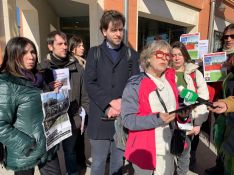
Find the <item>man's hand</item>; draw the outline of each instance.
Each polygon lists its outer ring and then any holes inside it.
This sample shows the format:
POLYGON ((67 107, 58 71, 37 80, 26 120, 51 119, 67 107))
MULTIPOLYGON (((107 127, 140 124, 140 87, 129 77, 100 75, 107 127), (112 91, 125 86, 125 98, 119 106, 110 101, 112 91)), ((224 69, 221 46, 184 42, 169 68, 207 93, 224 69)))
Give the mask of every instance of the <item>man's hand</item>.
POLYGON ((169 123, 175 119, 175 114, 173 113, 174 114, 163 113, 159 113, 160 118, 166 123, 169 123))
POLYGON ((117 98, 119 99, 115 99, 113 100, 109 103, 111 107, 120 112, 121 110, 121 98, 117 98))
POLYGON ((115 110, 113 107, 109 107, 108 112, 107 110, 107 114, 108 118, 114 118, 119 116, 120 115, 120 111, 115 110))
POLYGON ((53 90, 57 91, 64 85, 59 81, 52 81, 54 82, 50 82, 49 85, 50 90, 53 90))
POLYGON ((215 108, 209 107, 208 106, 208 110, 212 111, 213 112, 220 114, 226 112, 227 111, 227 107, 226 103, 221 101, 216 101, 218 102, 214 102, 213 105, 215 108))

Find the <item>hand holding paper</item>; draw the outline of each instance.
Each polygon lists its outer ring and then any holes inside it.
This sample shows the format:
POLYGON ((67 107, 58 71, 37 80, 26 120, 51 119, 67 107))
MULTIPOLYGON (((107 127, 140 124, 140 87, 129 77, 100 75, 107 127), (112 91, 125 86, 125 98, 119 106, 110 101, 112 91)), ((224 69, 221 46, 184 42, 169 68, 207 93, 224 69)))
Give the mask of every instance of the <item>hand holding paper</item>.
POLYGON ((60 81, 54 81, 50 83, 49 84, 49 88, 52 90, 58 91, 63 85, 60 81))

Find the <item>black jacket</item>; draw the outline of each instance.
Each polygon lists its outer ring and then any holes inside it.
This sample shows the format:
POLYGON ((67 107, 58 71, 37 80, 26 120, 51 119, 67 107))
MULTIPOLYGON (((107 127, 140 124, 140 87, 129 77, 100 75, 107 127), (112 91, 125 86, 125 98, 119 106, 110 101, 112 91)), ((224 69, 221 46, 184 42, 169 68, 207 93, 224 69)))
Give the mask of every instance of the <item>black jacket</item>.
MULTIPOLYGON (((45 80, 44 91, 49 91, 49 87, 48 84, 53 81, 54 81, 52 70, 54 69, 69 68, 70 78, 70 82, 71 90, 69 90, 70 107, 69 108, 68 112, 71 122, 73 128, 76 128, 74 118, 74 116, 77 116, 79 112, 79 108, 82 106, 85 110, 87 114, 88 112, 89 104, 89 100, 88 95, 85 88, 84 81, 84 73, 83 68, 77 61, 74 57, 70 56, 69 57, 69 61, 65 66, 61 67, 57 65, 50 58, 51 54, 48 54, 47 59, 46 59, 38 65, 38 68, 40 72, 42 72, 44 80, 45 80)), ((79 116, 78 118, 75 119, 79 119, 79 116)))
MULTIPOLYGON (((115 64, 112 62, 111 55, 106 45, 105 40, 100 46, 100 55, 99 59, 94 59, 94 48, 89 49, 85 70, 85 82, 87 91, 90 98, 90 107, 88 123, 88 132, 89 138, 94 139, 112 139, 115 132, 114 125, 114 121, 102 121, 101 119, 104 115, 105 111, 108 107, 110 102, 114 99, 121 98, 124 89, 126 84, 129 77, 129 65, 127 55, 128 49, 123 43, 119 51, 119 56, 115 64)), ((138 61, 139 57, 135 51, 131 49, 131 59, 132 63, 131 70, 131 75, 134 75, 140 72, 139 67, 138 61)))

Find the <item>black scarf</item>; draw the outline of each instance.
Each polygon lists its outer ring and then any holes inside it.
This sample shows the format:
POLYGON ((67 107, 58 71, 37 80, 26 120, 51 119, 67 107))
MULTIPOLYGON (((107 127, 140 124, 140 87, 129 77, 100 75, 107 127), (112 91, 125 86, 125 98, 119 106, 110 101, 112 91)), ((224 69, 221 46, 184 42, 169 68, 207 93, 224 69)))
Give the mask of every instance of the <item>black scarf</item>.
POLYGON ((67 65, 69 62, 69 57, 68 56, 64 58, 60 58, 56 56, 56 57, 52 54, 50 54, 51 63, 53 64, 58 68, 64 68, 66 64, 67 65))

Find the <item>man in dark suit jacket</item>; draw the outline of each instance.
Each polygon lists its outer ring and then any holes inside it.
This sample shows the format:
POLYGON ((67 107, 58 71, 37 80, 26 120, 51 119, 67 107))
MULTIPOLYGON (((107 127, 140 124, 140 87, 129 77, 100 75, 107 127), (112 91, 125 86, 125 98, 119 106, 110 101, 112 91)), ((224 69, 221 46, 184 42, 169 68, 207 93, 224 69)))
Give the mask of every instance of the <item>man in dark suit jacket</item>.
POLYGON ((85 83, 88 94, 90 98, 90 107, 87 131, 90 139, 92 163, 91 168, 91 175, 104 175, 105 169, 105 165, 108 154, 110 153, 110 174, 122 174, 123 158, 123 151, 117 148, 113 138, 115 131, 114 124, 114 120, 103 120, 102 118, 106 116, 107 118, 111 119, 119 117, 121 109, 121 97, 125 86, 129 77, 140 72, 138 61, 139 56, 135 51, 129 48, 122 42, 124 29, 125 19, 122 14, 114 10, 110 10, 104 12, 100 22, 100 29, 105 39, 102 44, 89 50, 85 71, 85 83))

